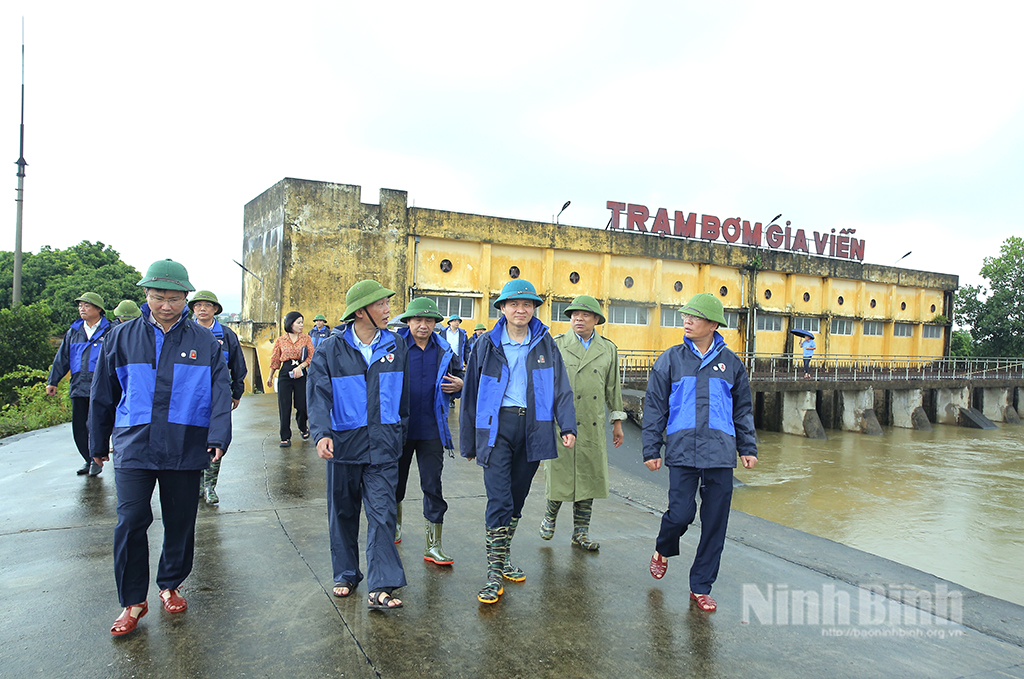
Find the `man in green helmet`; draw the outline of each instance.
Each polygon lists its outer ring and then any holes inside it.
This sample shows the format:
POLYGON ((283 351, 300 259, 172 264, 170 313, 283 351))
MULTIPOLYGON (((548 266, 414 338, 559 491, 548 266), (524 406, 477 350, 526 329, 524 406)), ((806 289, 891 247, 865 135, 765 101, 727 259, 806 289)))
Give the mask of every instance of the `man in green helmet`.
POLYGON ((359 564, 358 540, 361 501, 365 507, 367 526, 367 574, 370 609, 389 610, 403 605, 392 593, 406 584, 405 572, 393 538, 396 530, 396 497, 400 459, 409 417, 409 391, 407 369, 407 342, 386 328, 390 313, 390 298, 395 292, 370 279, 353 284, 346 296, 346 310, 342 322, 313 354, 308 373, 307 394, 310 430, 320 458, 327 460, 328 517, 335 596, 349 597, 363 577, 359 564))
MULTIPOLYGON (((221 347, 223 355, 229 371, 232 403, 232 410, 236 409, 244 392, 244 381, 247 374, 247 368, 239 341, 234 331, 220 323, 216 317, 224 311, 215 294, 211 291, 203 290, 195 293, 188 304, 196 322, 211 331, 221 347)), ((221 467, 221 460, 211 461, 210 467, 204 473, 201 489, 205 501, 209 504, 219 504, 219 498, 216 487, 221 467)))
POLYGON ((125 610, 110 629, 115 637, 131 633, 148 610, 149 554, 147 531, 153 520, 151 505, 153 491, 159 483, 163 534, 163 546, 156 579, 163 608, 174 615, 188 608, 178 589, 192 569, 200 481, 204 470, 222 457, 231 440, 231 399, 228 370, 221 348, 211 332, 188 318, 186 294, 194 290, 183 265, 168 259, 153 263, 138 285, 144 288, 146 298, 141 317, 116 326, 105 345, 92 383, 89 428, 93 460, 101 464, 112 456, 116 474, 118 524, 114 530, 114 568, 119 600, 125 610))
POLYGON ((88 421, 90 405, 90 389, 97 361, 102 352, 102 345, 112 326, 105 315, 104 302, 101 296, 94 292, 83 292, 76 300, 80 318, 74 322, 66 332, 55 357, 47 381, 46 394, 53 397, 57 392, 57 386, 66 373, 71 373, 69 392, 72 405, 72 432, 77 449, 85 462, 76 474, 94 477, 101 473, 102 466, 93 461, 89 446, 88 421))
POLYGON ((113 314, 118 323, 123 323, 141 316, 141 311, 136 303, 131 300, 122 300, 114 310, 113 314))
POLYGON ((564 359, 569 381, 574 395, 578 430, 574 448, 559 447, 557 458, 544 462, 547 505, 539 536, 548 541, 554 536, 557 513, 563 501, 573 502, 573 523, 571 543, 589 551, 597 551, 600 545, 589 537, 589 529, 594 499, 608 497, 609 487, 605 421, 607 407, 612 425, 613 445, 619 447, 623 440, 622 422, 627 416, 623 410, 617 348, 613 342, 597 333, 596 327, 606 321, 596 298, 581 294, 565 309, 564 315, 570 319, 571 331, 555 337, 555 343, 564 359))
POLYGON ((310 329, 308 333, 313 343, 314 350, 331 334, 331 328, 327 327, 326 320, 326 316, 322 314, 317 314, 314 318, 314 327, 310 329))

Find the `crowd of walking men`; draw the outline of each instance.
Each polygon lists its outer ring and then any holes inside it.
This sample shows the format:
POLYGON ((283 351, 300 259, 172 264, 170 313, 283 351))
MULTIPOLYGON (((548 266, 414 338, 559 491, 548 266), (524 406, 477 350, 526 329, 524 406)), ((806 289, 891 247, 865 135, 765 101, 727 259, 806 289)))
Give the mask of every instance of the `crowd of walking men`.
MULTIPOLYGON (((485 605, 500 601, 504 581, 522 582, 527 575, 511 561, 511 546, 533 478, 544 461, 547 505, 538 533, 550 541, 562 502, 573 502, 572 544, 591 552, 600 549, 589 533, 594 499, 609 496, 605 416, 612 425, 612 445, 622 444, 624 421, 616 345, 595 331, 606 319, 596 298, 581 294, 564 310, 572 330, 554 338, 535 313, 543 301, 530 282, 518 279, 506 283, 494 304, 501 314, 492 331, 479 323, 469 337, 454 314, 439 332, 436 325, 445 319, 431 298, 414 298, 399 318, 406 327, 389 331, 391 291, 372 279, 358 282, 346 294, 346 313, 332 330, 320 314, 285 376, 304 381, 300 431, 327 463, 328 527, 335 597, 350 597, 365 577, 360 566, 359 522, 365 508, 367 602, 370 609, 387 610, 404 606, 394 592, 407 584, 396 544, 402 540, 401 508, 414 455, 422 489, 426 561, 445 567, 454 561, 442 548, 442 530, 446 508, 441 481, 445 452, 455 454, 448 410, 460 399, 460 455, 482 467, 487 500, 484 518, 487 575, 477 599, 485 605)), ((151 498, 159 483, 165 537, 156 579, 163 608, 173 614, 187 609, 179 588, 191 570, 199 497, 216 504, 216 480, 231 439, 231 413, 241 398, 246 370, 237 337, 215 319, 223 309, 211 291, 194 292, 185 267, 171 260, 156 261, 139 283, 147 297, 138 314, 115 326, 107 321, 100 296, 86 292, 78 299, 81 318, 69 328, 51 369, 47 393, 70 371, 74 438, 87 463, 78 473, 96 476, 112 456, 118 500, 114 545, 114 572, 122 612, 110 630, 114 636, 129 634, 148 611, 149 567, 147 531, 152 521, 151 498)), ((683 306, 685 341, 661 354, 650 373, 642 428, 643 460, 650 470, 669 467, 671 489, 649 570, 655 579, 665 577, 669 557, 679 554, 679 539, 696 517, 696 493, 701 493, 701 535, 689 582, 691 599, 702 611, 716 610, 710 593, 723 551, 737 452, 745 468, 757 463, 751 397, 745 369, 715 330, 726 322, 720 301, 703 292, 683 306)), ((286 319, 286 332, 302 334, 301 315, 292 311, 286 319)))

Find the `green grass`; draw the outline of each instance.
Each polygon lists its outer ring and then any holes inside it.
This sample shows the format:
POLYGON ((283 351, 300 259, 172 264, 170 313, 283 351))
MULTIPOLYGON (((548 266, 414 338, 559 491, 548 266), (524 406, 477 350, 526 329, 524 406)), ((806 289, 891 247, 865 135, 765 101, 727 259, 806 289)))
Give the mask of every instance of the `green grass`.
POLYGON ((71 421, 71 404, 69 396, 69 379, 61 380, 56 396, 46 396, 45 391, 47 371, 20 366, 17 370, 0 377, 0 388, 6 387, 14 392, 15 397, 11 402, 0 407, 0 438, 71 421))

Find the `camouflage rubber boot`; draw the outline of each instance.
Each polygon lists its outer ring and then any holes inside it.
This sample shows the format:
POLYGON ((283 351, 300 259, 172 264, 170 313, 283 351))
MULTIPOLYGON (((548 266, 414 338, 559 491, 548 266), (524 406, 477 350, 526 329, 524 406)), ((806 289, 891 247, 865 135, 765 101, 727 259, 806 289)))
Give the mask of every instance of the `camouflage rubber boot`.
POLYGON ((401 543, 402 539, 402 502, 397 502, 396 514, 397 518, 394 543, 397 544, 401 543))
POLYGON ((443 524, 439 524, 432 523, 425 519, 426 543, 424 555, 424 560, 440 565, 451 565, 454 559, 446 555, 443 551, 441 541, 443 524))
POLYGON ((508 527, 501 526, 496 528, 486 527, 486 545, 488 576, 487 582, 478 594, 478 601, 487 604, 495 604, 503 593, 502 576, 502 571, 508 540, 508 527))
POLYGON ((211 462, 209 469, 203 471, 203 488, 205 500, 208 504, 215 505, 219 503, 219 498, 215 490, 215 488, 219 474, 221 464, 221 460, 211 462))
POLYGON ((542 520, 539 531, 541 539, 550 540, 554 537, 556 520, 558 512, 562 503, 561 501, 556 501, 548 500, 547 503, 545 515, 542 520))
POLYGON ((573 516, 574 528, 571 540, 573 544, 589 551, 597 551, 600 545, 589 537, 589 525, 591 520, 593 503, 593 499, 578 501, 573 503, 573 516))
POLYGON ((523 570, 510 563, 510 547, 520 518, 513 517, 507 529, 507 540, 504 555, 502 573, 503 577, 514 582, 521 582, 525 580, 526 576, 523 570))

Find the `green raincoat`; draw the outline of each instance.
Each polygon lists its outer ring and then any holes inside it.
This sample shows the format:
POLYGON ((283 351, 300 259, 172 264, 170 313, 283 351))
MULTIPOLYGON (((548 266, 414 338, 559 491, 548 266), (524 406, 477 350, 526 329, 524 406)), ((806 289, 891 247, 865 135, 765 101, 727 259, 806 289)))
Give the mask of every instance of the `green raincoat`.
POLYGON ((572 332, 558 335, 554 340, 563 358, 573 392, 578 431, 575 448, 566 449, 558 438, 558 458, 545 461, 546 498, 555 501, 576 501, 594 498, 607 498, 609 493, 606 422, 627 419, 623 410, 616 344, 595 332, 588 350, 572 332), (611 412, 606 421, 606 407, 611 412))

